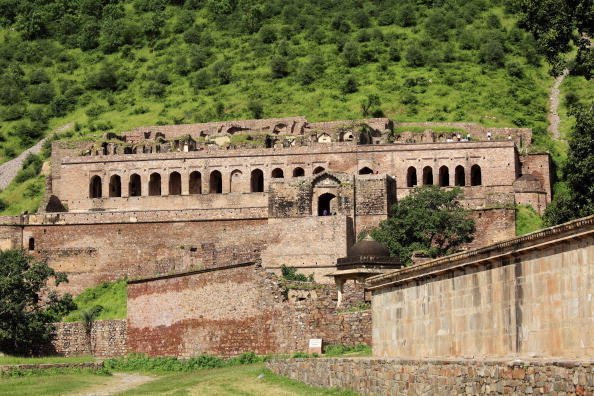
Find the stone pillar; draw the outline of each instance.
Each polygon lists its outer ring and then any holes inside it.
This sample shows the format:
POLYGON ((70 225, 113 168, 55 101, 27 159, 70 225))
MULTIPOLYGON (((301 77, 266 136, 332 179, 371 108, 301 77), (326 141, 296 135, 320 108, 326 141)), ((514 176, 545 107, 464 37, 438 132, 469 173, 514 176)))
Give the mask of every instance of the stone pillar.
POLYGON ((189 195, 189 172, 186 170, 182 170, 181 172, 180 170, 181 178, 181 194, 184 195, 189 195))
POLYGON ((337 290, 337 308, 339 308, 341 304, 343 295, 344 287, 346 280, 338 277, 339 276, 334 277, 337 290))
POLYGON ((148 174, 140 174, 141 180, 141 196, 148 196, 149 194, 149 187, 150 175, 148 174))
POLYGON ((170 174, 168 171, 167 173, 163 173, 161 176, 161 195, 164 196, 168 196, 169 194, 169 182, 170 174))

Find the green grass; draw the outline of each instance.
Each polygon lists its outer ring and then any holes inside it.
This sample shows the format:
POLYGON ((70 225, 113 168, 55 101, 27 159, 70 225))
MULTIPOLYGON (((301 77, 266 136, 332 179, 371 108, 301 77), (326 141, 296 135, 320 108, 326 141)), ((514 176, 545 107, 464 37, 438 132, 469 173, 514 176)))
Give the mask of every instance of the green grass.
POLYGON ((338 344, 334 345, 328 345, 324 348, 324 352, 325 356, 329 357, 340 356, 350 357, 361 356, 372 356, 372 351, 371 346, 364 344, 360 344, 353 346, 349 346, 338 344))
POLYGON ((112 377, 101 374, 97 374, 89 372, 78 372, 74 373, 37 376, 29 376, 5 378, 0 379, 0 394, 5 396, 30 395, 42 395, 46 396, 57 395, 62 395, 74 392, 80 392, 84 389, 93 386, 98 386, 109 383, 112 377))
POLYGON ((525 205, 516 205, 516 236, 521 236, 538 230, 543 228, 543 223, 542 219, 534 210, 531 206, 525 205))
POLYGON ((81 363, 92 362, 96 360, 91 356, 83 356, 69 357, 59 356, 37 357, 23 357, 4 355, 6 356, 0 356, 0 365, 32 364, 39 364, 62 363, 81 363))
POLYGON ((0 192, 0 200, 4 201, 7 205, 3 211, 0 211, 0 215, 19 215, 26 211, 30 213, 35 213, 40 205, 45 189, 45 176, 37 176, 20 183, 13 182, 5 189, 0 192))
POLYGON ((126 279, 113 282, 106 282, 92 288, 87 289, 77 296, 74 300, 77 305, 78 309, 68 314, 63 320, 69 322, 80 321, 81 310, 86 310, 98 305, 102 306, 103 310, 100 314, 97 320, 117 319, 125 319, 127 315, 127 288, 126 279))
POLYGON ((273 374, 265 368, 263 363, 256 364, 212 369, 189 373, 168 375, 124 393, 123 395, 179 394, 212 395, 325 395, 356 395, 349 391, 313 387, 273 374))

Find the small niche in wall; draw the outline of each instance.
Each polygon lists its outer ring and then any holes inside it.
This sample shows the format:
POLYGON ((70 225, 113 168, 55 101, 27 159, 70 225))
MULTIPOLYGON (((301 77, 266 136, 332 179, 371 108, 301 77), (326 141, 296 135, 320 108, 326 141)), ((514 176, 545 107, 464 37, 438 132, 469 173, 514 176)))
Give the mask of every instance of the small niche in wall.
POLYGON ((32 237, 30 237, 28 241, 28 250, 31 251, 35 250, 35 239, 32 237))

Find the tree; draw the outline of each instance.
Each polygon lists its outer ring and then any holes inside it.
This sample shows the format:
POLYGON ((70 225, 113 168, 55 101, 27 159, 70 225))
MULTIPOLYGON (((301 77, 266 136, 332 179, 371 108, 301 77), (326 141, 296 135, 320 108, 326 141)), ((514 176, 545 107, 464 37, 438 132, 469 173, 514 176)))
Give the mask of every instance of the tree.
POLYGON ((271 65, 271 76, 276 79, 285 77, 289 74, 288 67, 288 63, 284 56, 275 55, 277 56, 272 57, 270 67, 271 65))
POLYGON ((567 161, 563 168, 563 178, 568 190, 557 195, 545 212, 544 218, 546 225, 553 225, 565 222, 573 219, 590 215, 594 213, 594 106, 587 107, 578 105, 572 111, 576 117, 576 123, 570 135, 567 161))
POLYGON ((572 49, 570 43, 574 43, 578 49, 572 71, 575 74, 590 78, 594 69, 594 53, 589 41, 594 33, 594 6, 592 0, 518 0, 517 4, 520 12, 520 25, 532 33, 551 66, 554 75, 558 75, 564 67, 561 56, 572 49))
POLYGON ((361 103, 361 109, 363 117, 367 117, 371 113, 373 108, 378 108, 381 104, 381 102, 379 96, 375 94, 369 94, 361 103))
POLYGON ((436 257, 456 252, 463 243, 472 242, 475 229, 475 222, 470 218, 469 211, 462 208, 458 200, 461 194, 461 189, 443 190, 436 186, 423 186, 412 190, 411 194, 400 201, 391 208, 390 217, 386 220, 382 221, 378 227, 371 231, 372 238, 388 247, 392 255, 400 258, 401 262, 410 265, 413 252, 422 251, 432 257, 436 257))
POLYGON ((45 263, 36 261, 22 250, 15 250, 0 251, 0 351, 7 353, 23 355, 37 354, 52 339, 54 328, 53 324, 76 307, 70 295, 66 294, 61 296, 49 288, 49 280, 53 279, 56 286, 67 281, 66 275, 60 272, 56 272, 45 263))

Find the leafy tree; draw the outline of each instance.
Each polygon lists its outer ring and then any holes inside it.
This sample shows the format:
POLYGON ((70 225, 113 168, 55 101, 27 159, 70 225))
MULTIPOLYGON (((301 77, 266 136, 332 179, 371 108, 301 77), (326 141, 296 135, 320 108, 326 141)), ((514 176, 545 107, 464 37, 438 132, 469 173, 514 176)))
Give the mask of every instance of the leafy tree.
POLYGON ((369 94, 362 102, 361 100, 361 110, 363 117, 368 117, 371 113, 374 108, 378 108, 381 104, 381 101, 378 95, 373 94, 369 94))
POLYGON ((193 77, 191 83, 195 91, 199 91, 206 88, 210 85, 211 81, 211 75, 209 71, 205 68, 197 71, 193 77))
POLYGON ((67 281, 65 274, 55 271, 43 262, 38 262, 21 250, 8 250, 0 253, 0 351, 13 354, 28 355, 39 353, 41 348, 51 341, 54 328, 52 324, 76 307, 69 293, 61 296, 47 286, 51 279, 56 285, 67 281))
POLYGON ((258 119, 262 118, 263 114, 263 107, 262 103, 258 100, 249 100, 247 108, 253 118, 258 119))
POLYGON ((403 263, 410 264, 413 252, 421 250, 432 257, 436 257, 453 253, 459 249, 462 244, 472 241, 475 228, 474 221, 470 218, 469 211, 462 208, 458 200, 461 194, 461 189, 443 190, 436 186, 424 186, 413 189, 410 195, 401 200, 391 208, 390 217, 386 220, 382 221, 378 227, 371 231, 372 238, 388 247, 392 255, 400 258, 403 263))
POLYGON ((359 47, 356 42, 347 42, 344 46, 343 51, 343 55, 345 59, 346 63, 349 67, 354 67, 360 64, 360 52, 359 47))
POLYGON ((345 80, 341 88, 341 92, 344 94, 348 94, 357 92, 358 90, 358 86, 357 81, 354 76, 348 75, 345 80))
POLYGON ((570 51, 572 41, 578 48, 572 72, 590 79, 594 68, 594 52, 590 44, 590 40, 594 35, 594 6, 592 0, 518 0, 514 4, 520 10, 520 25, 532 33, 536 39, 541 51, 551 65, 553 74, 557 75, 561 72, 564 66, 562 55, 570 51))
POLYGON ((218 78, 221 85, 225 85, 230 83, 232 79, 232 64, 230 60, 225 59, 215 63, 213 66, 214 73, 218 78))
POLYGON ((573 111, 576 117, 576 122, 569 139, 569 147, 567 160, 562 173, 569 191, 557 195, 550 206, 545 211, 544 220, 547 225, 554 225, 577 218, 594 214, 594 106, 587 107, 578 105, 573 111))
POLYGON ((494 66, 499 67, 504 65, 505 57, 505 52, 502 44, 498 40, 492 39, 482 44, 479 51, 479 58, 481 62, 494 66))
POLYGON ((271 59, 271 65, 270 63, 271 70, 271 74, 272 78, 281 78, 285 77, 289 74, 288 67, 288 63, 285 57, 277 55, 271 59))

